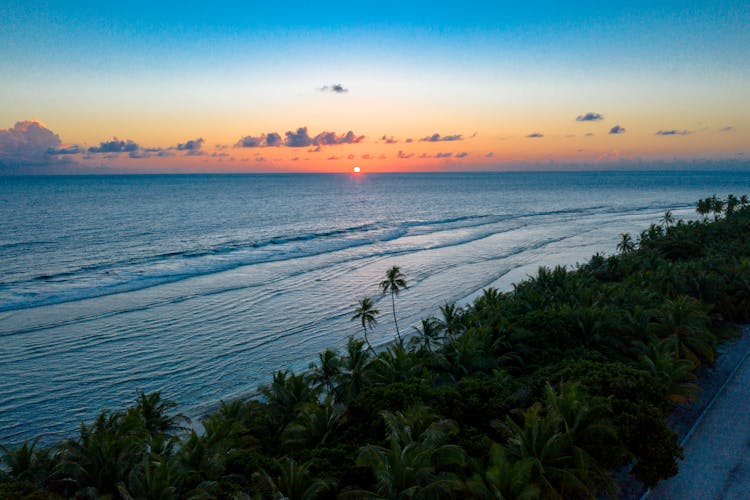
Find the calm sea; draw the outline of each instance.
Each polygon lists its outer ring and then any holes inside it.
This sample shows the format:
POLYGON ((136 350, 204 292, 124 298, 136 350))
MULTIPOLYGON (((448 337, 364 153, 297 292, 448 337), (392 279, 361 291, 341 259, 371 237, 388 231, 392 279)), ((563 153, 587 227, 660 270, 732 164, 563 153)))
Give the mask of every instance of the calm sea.
POLYGON ((350 319, 357 298, 372 296, 383 314, 371 340, 382 345, 394 337, 389 300, 382 300, 377 285, 389 267, 400 265, 410 286, 396 301, 403 329, 434 312, 442 303, 457 301, 490 284, 504 288, 534 272, 538 265, 573 264, 597 252, 613 252, 621 232, 637 233, 670 209, 681 217, 694 217, 693 203, 702 196, 750 192, 750 172, 587 172, 579 173, 395 174, 371 175, 221 175, 30 177, 0 177, 0 442, 13 443, 44 432, 48 437, 69 435, 104 407, 120 408, 134 399, 138 390, 160 391, 192 416, 217 401, 249 393, 279 368, 304 369, 324 347, 342 347, 348 335, 360 333, 350 319))

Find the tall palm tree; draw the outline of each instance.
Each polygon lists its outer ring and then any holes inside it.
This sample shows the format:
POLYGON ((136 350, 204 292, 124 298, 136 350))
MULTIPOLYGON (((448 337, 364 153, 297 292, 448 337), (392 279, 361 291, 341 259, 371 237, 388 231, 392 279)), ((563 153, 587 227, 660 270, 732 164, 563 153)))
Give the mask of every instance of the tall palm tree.
POLYGON ((403 341, 402 340, 398 326, 395 308, 395 296, 398 295, 401 289, 408 289, 407 283, 404 276, 398 266, 392 266, 386 273, 386 279, 381 282, 380 284, 383 294, 390 293, 392 300, 392 306, 394 321, 399 342, 403 341))
POLYGON ((666 210, 660 221, 665 227, 669 227, 670 226, 674 223, 674 219, 671 210, 666 210))
POLYGON ((696 211, 699 215, 703 216, 703 220, 705 221, 709 212, 710 214, 711 208, 711 201, 709 197, 705 199, 699 199, 696 207, 696 211))
POLYGON ((334 384, 339 379, 341 372, 342 359, 337 352, 331 349, 327 349, 319 355, 319 362, 309 364, 310 376, 313 382, 317 384, 321 387, 325 387, 328 394, 333 394, 335 388, 334 384))
POLYGON ((440 334, 440 322, 436 319, 431 317, 426 319, 421 319, 421 327, 413 327, 416 334, 416 336, 409 340, 409 344, 419 346, 427 351, 427 352, 432 353, 432 347, 439 340, 440 334))
POLYGON ((486 470, 474 475, 467 483, 468 490, 474 498, 490 500, 509 500, 513 499, 524 500, 538 499, 541 494, 540 487, 532 482, 532 475, 533 461, 529 458, 513 461, 509 459, 503 447, 497 444, 493 444, 490 453, 490 457, 486 470))
POLYGON ((360 320, 363 329, 364 339, 370 351, 374 353, 374 351, 367 337, 367 328, 372 329, 377 323, 376 315, 380 313, 380 311, 374 307, 374 303, 372 299, 368 297, 365 297, 360 300, 355 310, 355 314, 352 316, 351 321, 360 320))
POLYGON ((635 246, 632 239, 631 235, 628 233, 623 233, 621 236, 621 240, 619 244, 618 242, 617 249, 622 253, 629 253, 635 250, 635 246))

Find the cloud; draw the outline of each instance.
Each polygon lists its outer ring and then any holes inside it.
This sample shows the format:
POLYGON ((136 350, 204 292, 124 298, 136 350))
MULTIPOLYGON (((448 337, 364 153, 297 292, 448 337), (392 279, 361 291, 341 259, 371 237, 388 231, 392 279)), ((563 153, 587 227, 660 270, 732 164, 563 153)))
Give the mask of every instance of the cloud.
POLYGON ((495 156, 494 152, 489 152, 484 156, 487 158, 493 158, 495 156))
POLYGON ((296 132, 288 131, 285 133, 286 137, 284 144, 288 147, 307 147, 312 144, 312 140, 308 133, 307 127, 299 127, 296 132))
POLYGON ((590 132, 583 135, 586 137, 593 137, 594 135, 594 134, 590 132))
POLYGON ((655 133, 655 135, 665 136, 684 135, 688 135, 692 133, 692 131, 684 130, 677 130, 673 129, 671 130, 660 130, 655 133))
POLYGON ((203 138, 197 138, 199 139, 189 140, 184 143, 179 143, 177 146, 177 150, 184 151, 182 150, 192 151, 197 150, 201 150, 203 143, 205 142, 203 138))
POLYGON ((180 143, 175 147, 179 151, 186 151, 186 156, 200 156, 204 154, 202 147, 205 141, 203 138, 197 138, 199 139, 189 140, 184 143, 180 143))
POLYGON ((347 154, 347 159, 350 160, 351 160, 355 159, 355 155, 353 154, 349 154, 348 156, 347 154))
POLYGON ((368 160, 373 159, 373 156, 370 154, 365 154, 360 157, 360 158, 364 160, 368 160))
POLYGON ((312 141, 313 144, 321 146, 329 145, 352 144, 361 142, 365 137, 364 135, 358 136, 351 131, 346 132, 343 136, 339 136, 333 132, 323 132, 317 135, 312 141))
POLYGON ((49 154, 73 154, 71 153, 53 153, 60 149, 61 142, 59 136, 55 134, 39 121, 28 120, 15 123, 14 128, 0 129, 0 164, 12 166, 49 163, 52 159, 49 154))
POLYGON ((389 137, 388 137, 385 135, 384 135, 380 138, 387 144, 394 144, 398 142, 393 136, 389 137))
POLYGON ((333 84, 329 86, 327 85, 326 85, 318 89, 322 92, 330 92, 340 94, 346 93, 350 90, 346 88, 341 84, 333 84))
POLYGON ((79 154, 84 152, 84 149, 77 145, 71 145, 67 146, 64 146, 57 149, 51 148, 47 152, 48 154, 53 155, 66 155, 79 154))
POLYGON ((526 135, 527 138, 543 138, 544 136, 543 134, 538 132, 536 132, 526 135))
POLYGON ((431 142, 452 141, 459 141, 463 139, 461 134, 450 135, 446 136, 442 136, 438 133, 435 133, 430 136, 424 137, 419 140, 425 142, 431 142))
POLYGON ((267 146, 272 147, 279 146, 283 144, 283 140, 280 134, 273 132, 269 132, 265 137, 265 142, 267 146))
POLYGON ((341 159, 340 157, 336 156, 331 156, 327 158, 327 160, 332 161, 338 160, 341 159))
POLYGON ((411 143, 415 141, 411 138, 408 138, 404 141, 407 143, 411 143))
POLYGON ((448 152, 444 153, 439 153, 435 154, 435 158, 450 158, 452 155, 452 153, 448 152))
POLYGON ((598 113, 590 112, 588 112, 582 115, 578 115, 576 118, 576 121, 581 122, 596 121, 600 121, 604 119, 604 116, 598 113))
POLYGON ((618 124, 614 126, 609 130, 609 134, 615 135, 617 134, 621 134, 626 132, 626 129, 618 124))
POLYGON ((468 153, 466 152, 460 152, 455 155, 456 158, 463 158, 468 156, 468 153))
POLYGON ((125 141, 119 140, 115 137, 110 141, 101 142, 98 147, 92 147, 88 148, 88 152, 93 153, 120 153, 125 152, 130 153, 138 151, 140 149, 138 144, 131 140, 127 140, 125 141))
POLYGON ((403 151, 399 150, 398 153, 398 158, 402 159, 406 159, 411 158, 415 155, 412 153, 406 153, 403 151))
POLYGON ((733 126, 726 126, 718 130, 721 132, 728 132, 733 131, 735 130, 733 126))

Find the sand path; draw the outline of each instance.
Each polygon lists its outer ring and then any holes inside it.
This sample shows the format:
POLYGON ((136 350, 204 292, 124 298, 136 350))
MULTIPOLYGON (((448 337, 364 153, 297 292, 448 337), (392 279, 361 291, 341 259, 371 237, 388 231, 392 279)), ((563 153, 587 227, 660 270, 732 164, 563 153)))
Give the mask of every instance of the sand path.
POLYGON ((685 436, 683 445, 685 458, 679 465, 680 471, 678 475, 657 485, 647 496, 648 500, 659 499, 719 499, 750 498, 750 360, 746 352, 737 367, 690 433, 685 436))

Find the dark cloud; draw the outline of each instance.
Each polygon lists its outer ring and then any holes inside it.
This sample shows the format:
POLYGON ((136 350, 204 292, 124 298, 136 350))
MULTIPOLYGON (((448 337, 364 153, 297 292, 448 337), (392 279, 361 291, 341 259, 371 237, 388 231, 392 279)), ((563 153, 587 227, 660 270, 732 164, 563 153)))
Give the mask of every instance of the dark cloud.
POLYGON ((530 138, 542 138, 545 136, 541 133, 536 132, 534 133, 529 134, 525 137, 530 138))
POLYGON ((424 137, 419 140, 425 142, 431 142, 452 141, 459 141, 463 139, 461 134, 450 135, 446 136, 442 136, 438 133, 435 133, 430 136, 424 137))
POLYGON ((728 132, 733 131, 735 130, 733 126, 726 126, 718 130, 721 132, 728 132))
POLYGON ((262 156, 259 156, 255 158, 256 163, 257 162, 262 162, 266 161, 266 158, 262 156))
POLYGON ((59 136, 50 130, 43 124, 37 121, 23 121, 15 123, 14 127, 0 130, 0 164, 8 166, 49 163, 52 159, 49 154, 71 154, 69 153, 49 153, 60 150, 61 142, 59 136))
POLYGON ((381 139, 382 140, 387 144, 394 144, 398 142, 393 136, 389 137, 388 137, 385 135, 383 135, 381 139))
POLYGON ((51 148, 47 151, 48 154, 53 155, 64 155, 79 154, 84 152, 84 149, 77 145, 72 145, 68 146, 64 146, 57 149, 51 148))
POLYGON ((406 159, 411 158, 415 155, 412 153, 406 153, 403 151, 399 150, 398 153, 398 158, 402 159, 406 159))
POLYGON ((234 147, 252 148, 261 147, 263 146, 265 140, 265 136, 256 137, 254 136, 245 136, 236 143, 234 147))
POLYGON ((617 134, 621 134, 626 132, 626 129, 618 124, 614 126, 610 129, 609 134, 615 135, 617 134))
POLYGON ((265 142, 267 146, 272 147, 279 146, 283 144, 283 140, 280 134, 274 132, 270 132, 265 137, 265 142))
POLYGON ((132 159, 141 159, 148 158, 151 156, 151 152, 144 150, 138 150, 134 151, 130 151, 127 156, 132 159))
POLYGON ((412 143, 414 140, 412 138, 408 138, 404 141, 407 143, 412 143))
POLYGON ((372 155, 370 154, 365 154, 360 157, 360 158, 364 160, 368 160, 373 159, 372 155))
POLYGON ((331 156, 327 158, 327 160, 332 161, 338 160, 341 159, 340 157, 336 156, 331 156))
POLYGON ((587 112, 586 114, 580 115, 576 117, 576 121, 581 122, 596 121, 600 121, 604 119, 604 116, 598 113, 591 112, 587 112))
POLYGON ((124 153, 122 152, 132 153, 136 152, 140 149, 138 144, 131 140, 127 140, 125 141, 119 140, 115 137, 112 141, 101 142, 98 147, 90 147, 87 152, 94 153, 124 153))
POLYGON ((197 138, 199 139, 189 140, 184 143, 181 143, 177 145, 176 149, 182 151, 194 151, 201 150, 204 143, 205 142, 203 138, 197 138))
POLYGON ((456 158, 463 158, 468 156, 468 153, 466 152, 460 152, 455 155, 456 158))
POLYGON ((435 154, 435 158, 450 158, 452 155, 452 153, 448 152, 444 153, 439 153, 435 154))
POLYGON ((307 147, 312 145, 312 140, 308 133, 307 127, 299 127, 296 132, 288 131, 285 133, 286 137, 284 144, 288 147, 307 147))
POLYGON ((484 156, 487 158, 491 158, 495 156, 494 153, 495 152, 489 152, 484 156))
POLYGON ((357 136, 352 131, 348 131, 344 136, 339 136, 333 132, 322 132, 312 139, 312 143, 319 146, 360 143, 366 136, 357 136))
POLYGON ((330 92, 340 94, 346 93, 350 90, 346 88, 341 84, 333 84, 329 86, 327 85, 326 85, 318 89, 322 92, 330 92))
POLYGON ((674 130, 660 130, 655 133, 655 135, 667 136, 682 135, 688 135, 692 133, 692 131, 684 130, 678 130, 672 129, 674 130))
POLYGON ((594 134, 589 132, 589 133, 584 134, 585 137, 590 137, 594 136, 594 134))

